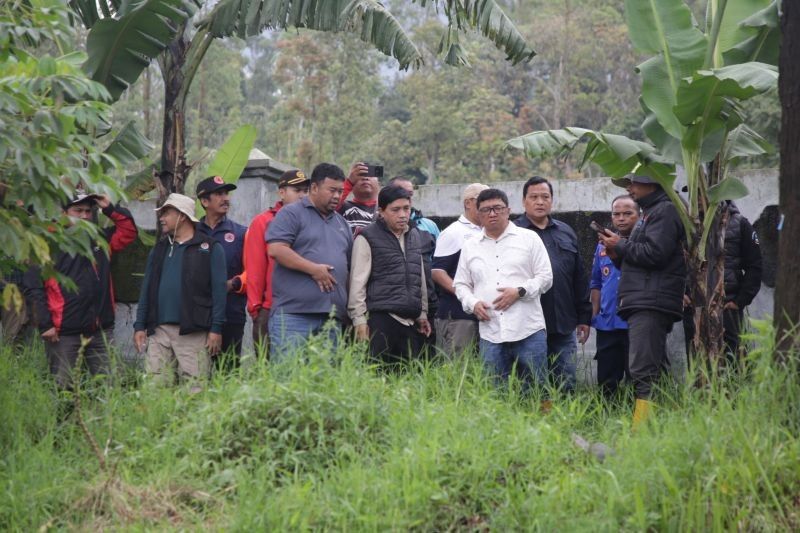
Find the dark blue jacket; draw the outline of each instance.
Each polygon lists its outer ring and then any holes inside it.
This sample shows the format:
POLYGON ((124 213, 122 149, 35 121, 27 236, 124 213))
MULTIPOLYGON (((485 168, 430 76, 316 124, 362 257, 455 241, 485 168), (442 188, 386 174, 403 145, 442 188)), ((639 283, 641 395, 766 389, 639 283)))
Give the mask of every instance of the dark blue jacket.
POLYGON ((523 214, 514 221, 518 226, 535 231, 541 238, 548 252, 553 273, 553 287, 540 297, 548 335, 566 335, 574 332, 578 324, 589 325, 591 320, 591 304, 589 298, 589 285, 580 254, 576 234, 569 225, 549 217, 549 224, 543 229, 539 229, 523 214))
MULTIPOLYGON (((247 228, 225 217, 212 229, 205 222, 204 216, 196 226, 199 232, 213 238, 221 244, 225 253, 227 269, 227 280, 231 279, 242 274, 243 270, 243 256, 244 238, 247 228)), ((246 320, 246 304, 247 300, 246 293, 229 292, 227 296, 226 315, 226 324, 244 324, 246 320)))

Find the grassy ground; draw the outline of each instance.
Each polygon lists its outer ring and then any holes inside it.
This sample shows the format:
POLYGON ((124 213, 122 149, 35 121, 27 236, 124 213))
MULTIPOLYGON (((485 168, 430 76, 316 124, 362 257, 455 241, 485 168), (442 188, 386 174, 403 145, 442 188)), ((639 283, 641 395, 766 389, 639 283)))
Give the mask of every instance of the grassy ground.
POLYGON ((160 389, 128 370, 112 389, 88 383, 81 394, 81 418, 99 446, 94 451, 81 428, 76 412, 60 424, 56 416, 67 400, 57 396, 48 378, 41 347, 13 351, 5 346, 0 355, 0 529, 208 529, 455 530, 797 530, 800 526, 800 386, 797 368, 781 368, 770 360, 770 347, 761 336, 762 348, 752 353, 746 378, 719 379, 706 389, 672 385, 661 388, 654 422, 633 435, 630 425, 631 398, 609 406, 590 389, 567 397, 556 394, 550 414, 539 413, 539 399, 495 390, 471 357, 442 365, 421 365, 402 375, 383 375, 366 365, 357 349, 343 350, 331 365, 317 345, 308 349, 309 364, 298 368, 273 368, 257 364, 233 376, 215 378, 204 392, 191 396, 186 388, 160 389), (616 452, 602 463, 572 443, 572 433, 610 445, 616 452))

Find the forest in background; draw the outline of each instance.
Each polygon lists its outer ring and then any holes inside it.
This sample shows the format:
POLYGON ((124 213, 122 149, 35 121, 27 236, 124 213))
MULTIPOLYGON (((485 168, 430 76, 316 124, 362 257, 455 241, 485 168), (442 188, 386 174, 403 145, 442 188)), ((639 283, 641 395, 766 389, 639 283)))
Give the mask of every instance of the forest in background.
MULTIPOLYGON (((457 69, 446 65, 437 56, 438 30, 444 23, 435 11, 390 0, 387 5, 422 48, 426 62, 419 70, 397 71, 397 62, 364 45, 356 36, 308 31, 268 32, 247 41, 234 38, 215 40, 199 70, 189 96, 187 131, 191 184, 199 179, 211 155, 238 126, 252 123, 258 130, 256 146, 274 159, 308 170, 321 161, 333 161, 344 167, 360 159, 384 164, 388 175, 406 174, 422 184, 521 179, 534 173, 560 178, 594 177, 601 174, 592 164, 578 171, 579 154, 565 159, 529 160, 520 152, 504 150, 504 141, 529 131, 558 128, 570 125, 612 132, 641 140, 640 80, 634 69, 641 60, 632 50, 623 15, 623 0, 511 0, 500 3, 539 54, 528 64, 510 65, 499 50, 489 46, 477 35, 468 35, 463 41, 470 64, 457 69)), ((154 63, 114 106, 116 124, 133 118, 150 140, 160 140, 163 109, 163 86, 154 63)), ((746 115, 755 129, 776 146, 780 107, 774 92, 747 102, 746 115)), ((777 155, 752 159, 744 163, 751 167, 777 167, 777 155)))

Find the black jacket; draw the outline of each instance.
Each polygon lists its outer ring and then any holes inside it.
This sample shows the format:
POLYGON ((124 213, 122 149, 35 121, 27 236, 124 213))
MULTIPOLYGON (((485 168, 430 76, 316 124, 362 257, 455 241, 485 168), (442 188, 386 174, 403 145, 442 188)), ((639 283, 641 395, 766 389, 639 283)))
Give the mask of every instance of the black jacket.
POLYGON ((589 298, 589 284, 580 253, 576 234, 569 225, 550 217, 548 225, 545 229, 539 229, 523 214, 514 221, 518 226, 535 231, 541 238, 547 250, 553 273, 553 287, 540 297, 548 335, 556 334, 565 335, 573 333, 578 324, 591 324, 591 304, 589 298))
MULTIPOLYGON (((76 284, 74 289, 66 287, 53 278, 42 280, 40 268, 34 267, 28 270, 23 279, 24 293, 31 304, 35 323, 42 332, 54 327, 60 335, 94 334, 98 329, 113 328, 115 315, 113 290, 110 273, 110 257, 99 245, 95 245, 92 259, 79 255, 73 255, 62 252, 56 257, 54 266, 56 271, 76 284)), ((109 245, 109 254, 118 253, 135 240, 138 232, 130 212, 126 209, 111 205, 102 211, 115 225, 106 229, 103 234, 109 245)))
MULTIPOLYGON (((369 242, 372 259, 372 268, 367 287, 367 310, 372 311, 389 312, 405 318, 417 319, 422 311, 421 289, 423 264, 422 253, 422 233, 415 227, 411 227, 404 235, 405 254, 401 248, 397 238, 387 227, 384 220, 380 219, 365 228, 359 233, 369 242)), ((430 271, 428 267, 426 274, 430 278, 430 271)))
POLYGON ((729 202, 726 206, 730 214, 725 233, 725 269, 724 273, 725 301, 734 301, 741 310, 751 303, 760 289, 762 277, 762 258, 757 234, 748 220, 742 215, 734 204, 729 202))
POLYGON ((619 300, 618 313, 624 320, 637 310, 654 310, 669 314, 677 321, 683 318, 683 298, 687 272, 684 254, 685 232, 678 213, 664 190, 660 189, 637 201, 643 212, 639 221, 628 239, 623 239, 614 247, 617 257, 615 264, 622 269, 618 294, 619 300))

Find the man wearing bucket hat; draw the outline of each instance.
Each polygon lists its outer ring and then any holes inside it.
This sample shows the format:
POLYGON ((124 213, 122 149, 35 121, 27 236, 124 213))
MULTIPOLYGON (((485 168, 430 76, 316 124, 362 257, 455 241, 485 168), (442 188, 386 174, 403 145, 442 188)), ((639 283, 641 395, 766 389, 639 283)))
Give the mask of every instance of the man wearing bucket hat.
POLYGON ((278 182, 279 199, 273 207, 259 214, 252 220, 245 236, 244 263, 248 281, 246 285, 247 301, 247 309, 253 320, 253 339, 255 343, 261 343, 261 349, 266 351, 268 344, 268 323, 272 302, 272 294, 271 281, 275 263, 268 255, 268 244, 266 240, 266 234, 270 224, 282 207, 303 199, 308 193, 310 182, 308 176, 300 170, 292 169, 283 173, 278 182))
POLYGON ((212 176, 199 182, 196 188, 197 197, 206 213, 197 225, 197 230, 201 233, 213 238, 221 245, 225 253, 227 270, 227 291, 226 317, 222 332, 222 352, 233 351, 234 357, 216 359, 218 365, 233 367, 238 365, 238 357, 241 353, 242 340, 246 317, 245 309, 246 303, 246 285, 243 278, 243 264, 244 238, 247 228, 231 220, 227 216, 230 205, 229 192, 236 189, 236 185, 225 183, 220 176, 212 176))
POLYGON ((214 239, 196 231, 195 200, 174 192, 157 211, 163 235, 148 257, 134 328, 134 344, 140 352, 147 348, 146 367, 148 372, 164 378, 177 365, 179 377, 194 380, 202 380, 208 376, 211 357, 219 352, 222 344, 222 330, 225 319, 226 295, 226 270, 224 249, 214 239))
POLYGON ((109 374, 108 344, 112 341, 114 322, 114 298, 110 272, 110 255, 121 251, 136 239, 137 229, 129 210, 113 205, 108 197, 79 191, 63 206, 64 214, 73 219, 95 222, 98 208, 114 225, 103 232, 108 245, 108 253, 98 245, 93 245, 93 258, 62 252, 55 258, 55 271, 74 283, 75 288, 68 288, 54 278, 42 281, 39 267, 30 268, 23 278, 23 286, 26 296, 32 307, 32 315, 45 343, 50 369, 61 389, 71 389, 73 381, 72 374, 76 365, 83 337, 90 340, 84 350, 85 363, 92 375, 109 374))
POLYGON ((629 323, 629 373, 634 384, 636 401, 633 419, 634 429, 647 419, 652 409, 651 397, 653 385, 667 363, 666 338, 674 323, 682 319, 686 268, 683 251, 685 239, 684 229, 677 210, 662 187, 649 176, 632 175, 613 181, 616 186, 625 187, 642 210, 642 214, 628 239, 609 231, 598 234, 610 257, 620 268, 618 314, 629 323))

